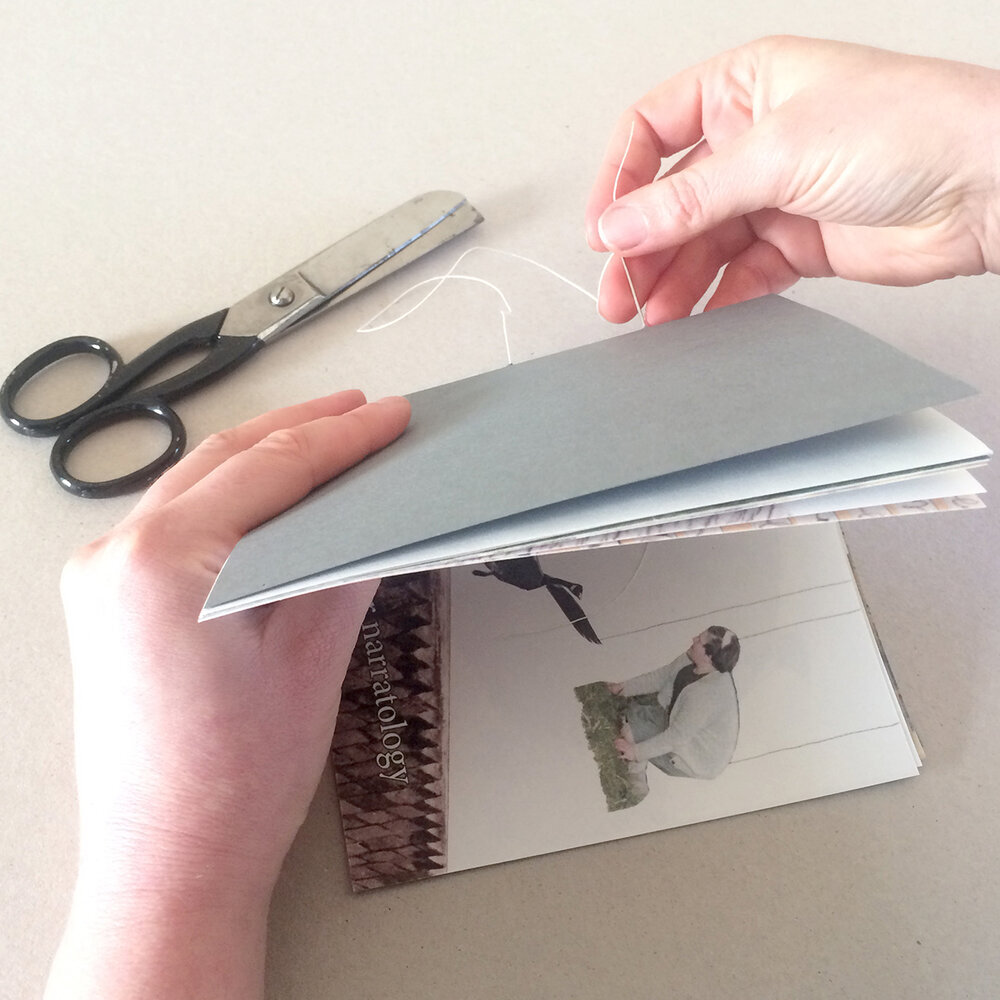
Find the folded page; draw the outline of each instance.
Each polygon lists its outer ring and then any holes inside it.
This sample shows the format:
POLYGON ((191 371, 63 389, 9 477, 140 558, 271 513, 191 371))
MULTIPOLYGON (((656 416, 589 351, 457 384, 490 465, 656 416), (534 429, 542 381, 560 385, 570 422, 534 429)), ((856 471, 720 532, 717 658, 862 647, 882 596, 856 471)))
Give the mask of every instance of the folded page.
POLYGON ((842 321, 774 295, 603 341, 414 394, 412 424, 401 439, 245 537, 230 556, 211 594, 207 610, 239 600, 266 602, 275 587, 429 538, 576 498, 833 432, 957 398, 972 391, 966 384, 936 371, 842 321))

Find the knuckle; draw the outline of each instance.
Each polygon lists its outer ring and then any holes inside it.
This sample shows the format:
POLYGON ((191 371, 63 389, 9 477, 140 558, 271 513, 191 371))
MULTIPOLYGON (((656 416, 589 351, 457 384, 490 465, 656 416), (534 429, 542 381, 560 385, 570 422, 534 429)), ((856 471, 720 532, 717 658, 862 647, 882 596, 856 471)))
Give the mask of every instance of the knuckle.
POLYGON ((272 431, 258 442, 252 449, 258 457, 260 464, 267 467, 270 474, 290 483, 301 483, 303 489, 309 489, 318 484, 319 478, 316 456, 305 431, 299 427, 287 427, 272 431))
POLYGON ((744 57, 755 69, 774 63, 783 59, 793 58, 805 49, 806 43, 804 39, 795 35, 778 33, 760 36, 753 40, 743 45, 737 50, 737 54, 744 57))
POLYGON ((761 264, 750 262, 742 265, 734 275, 734 280, 740 291, 741 297, 754 298, 767 294, 772 291, 772 282, 771 277, 761 264))
POLYGON ((159 576, 164 553, 172 548, 159 526, 159 519, 147 518, 130 525, 120 526, 103 537, 80 548, 71 556, 63 568, 60 580, 60 589, 64 600, 77 601, 84 599, 92 602, 106 600, 114 593, 132 594, 159 576))
POLYGON ((762 35, 756 39, 747 46, 769 54, 783 49, 787 49, 795 46, 800 41, 795 36, 788 34, 779 34, 762 35))
POLYGON ((356 411, 351 411, 341 417, 341 425, 352 452, 366 454, 374 450, 374 438, 371 426, 364 418, 363 414, 356 411))
POLYGON ((664 211, 671 217, 672 222, 691 230, 701 230, 705 224, 710 195, 706 181, 695 165, 664 179, 664 185, 662 194, 664 211))
POLYGON ((242 450, 244 446, 241 442, 237 430, 233 428, 214 432, 204 439, 195 450, 212 454, 234 454, 242 450))
POLYGON ((97 555, 96 550, 100 543, 94 542, 75 551, 63 566, 60 578, 60 591, 64 599, 79 592, 92 569, 97 555))
POLYGON ((266 454, 273 455, 279 458, 297 463, 310 461, 310 449, 305 435, 299 427, 286 427, 272 431, 261 440, 255 447, 266 454))

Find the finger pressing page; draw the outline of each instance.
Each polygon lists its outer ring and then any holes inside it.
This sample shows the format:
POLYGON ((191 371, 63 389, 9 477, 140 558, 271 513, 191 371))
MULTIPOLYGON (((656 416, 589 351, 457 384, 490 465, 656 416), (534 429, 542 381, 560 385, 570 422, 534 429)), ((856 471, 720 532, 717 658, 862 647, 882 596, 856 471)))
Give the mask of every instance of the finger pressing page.
POLYGON ((128 517, 137 517, 177 497, 234 455, 252 446, 275 431, 307 422, 323 417, 343 414, 366 403, 364 392, 351 388, 327 396, 264 413, 235 427, 209 436, 150 487, 128 517))
POLYGON ((216 572, 237 540, 249 530, 291 506, 315 488, 391 442, 404 430, 410 416, 410 404, 402 397, 389 397, 342 413, 275 430, 245 450, 234 455, 170 503, 170 512, 188 526, 192 544, 199 544, 205 566, 214 565, 216 572))

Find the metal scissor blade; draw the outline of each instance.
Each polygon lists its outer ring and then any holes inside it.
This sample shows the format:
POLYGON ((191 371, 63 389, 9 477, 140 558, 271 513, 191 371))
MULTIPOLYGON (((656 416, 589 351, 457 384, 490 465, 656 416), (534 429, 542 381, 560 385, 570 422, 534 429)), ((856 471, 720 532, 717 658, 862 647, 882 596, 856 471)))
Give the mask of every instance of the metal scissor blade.
POLYGON ((297 270, 327 298, 340 300, 362 289, 448 241, 482 221, 482 217, 463 195, 449 191, 434 191, 414 198, 336 243, 304 263, 297 270))
POLYGON ((448 241, 482 221, 482 217, 462 194, 448 191, 436 191, 419 195, 332 245, 231 307, 220 334, 231 336, 253 336, 264 342, 270 342, 316 311, 353 294, 448 241))

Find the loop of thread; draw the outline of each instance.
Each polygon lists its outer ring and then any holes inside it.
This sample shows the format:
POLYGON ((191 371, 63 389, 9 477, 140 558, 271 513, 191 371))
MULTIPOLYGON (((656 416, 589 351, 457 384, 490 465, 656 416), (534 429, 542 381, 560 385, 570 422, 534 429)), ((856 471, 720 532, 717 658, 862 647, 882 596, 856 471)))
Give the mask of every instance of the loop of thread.
MULTIPOLYGON (((614 181, 612 195, 612 202, 616 201, 619 181, 633 140, 635 129, 635 121, 633 117, 627 142, 614 181)), ((642 323, 643 327, 647 326, 642 308, 639 302, 626 260, 623 256, 621 261, 636 309, 638 317, 642 323)), ((612 254, 602 271, 598 286, 600 289, 600 281, 602 281, 608 265, 613 258, 612 254)))
POLYGON ((550 274, 586 296, 596 303, 597 297, 576 283, 541 262, 515 252, 484 246, 475 246, 463 252, 444 274, 425 279, 407 288, 356 329, 360 333, 369 333, 385 329, 406 318, 426 303, 446 280, 464 280, 482 284, 494 290, 499 296, 503 305, 500 314, 508 365, 513 364, 507 326, 507 317, 513 314, 509 302, 499 287, 488 280, 474 276, 454 274, 455 270, 466 256, 476 251, 485 251, 495 253, 528 263, 550 274), (416 303, 399 315, 382 323, 376 321, 402 300, 418 289, 428 285, 433 286, 416 303))

